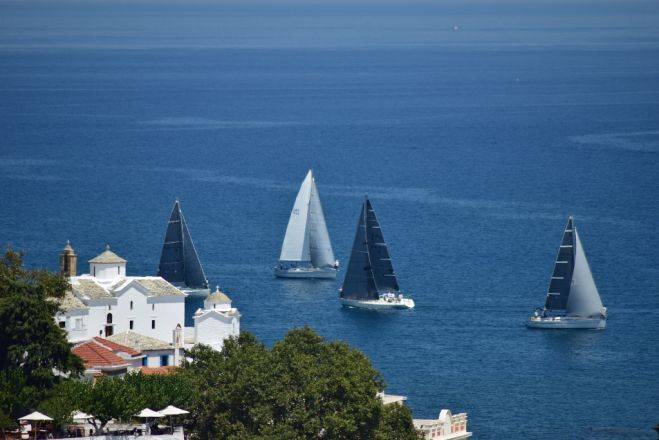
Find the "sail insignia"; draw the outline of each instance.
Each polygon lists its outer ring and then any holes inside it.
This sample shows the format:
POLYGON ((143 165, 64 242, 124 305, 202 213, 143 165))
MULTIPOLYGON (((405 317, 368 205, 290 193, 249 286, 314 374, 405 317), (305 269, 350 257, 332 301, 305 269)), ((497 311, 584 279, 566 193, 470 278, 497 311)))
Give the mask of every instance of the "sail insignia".
POLYGON ((190 235, 185 219, 181 210, 179 201, 176 200, 170 216, 166 232, 159 266, 158 275, 171 283, 182 284, 189 288, 200 288, 204 289, 208 288, 208 282, 206 278, 193 242, 190 235))

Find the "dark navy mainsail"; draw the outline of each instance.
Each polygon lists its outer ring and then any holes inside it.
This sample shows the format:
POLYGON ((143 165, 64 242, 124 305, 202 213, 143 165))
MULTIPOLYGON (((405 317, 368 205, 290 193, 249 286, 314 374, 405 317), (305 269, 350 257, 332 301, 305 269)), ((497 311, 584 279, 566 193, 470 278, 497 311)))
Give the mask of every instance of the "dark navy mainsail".
POLYGON ((575 247, 573 217, 570 216, 564 231, 561 243, 556 259, 552 276, 550 282, 545 305, 545 310, 566 310, 570 293, 575 260, 575 247))
POLYGON ((179 201, 176 200, 170 216, 163 246, 158 273, 159 276, 172 283, 183 284, 189 288, 193 288, 204 289, 208 288, 208 282, 206 278, 183 215, 181 210, 179 201))
POLYGON ((369 200, 365 199, 366 209, 366 227, 368 250, 376 286, 379 292, 398 292, 399 288, 387 246, 374 210, 369 200))
POLYGON ((345 278, 341 292, 341 297, 346 299, 367 300, 377 300, 379 297, 369 255, 368 238, 366 224, 368 199, 365 199, 362 208, 358 223, 351 254, 347 269, 345 278))

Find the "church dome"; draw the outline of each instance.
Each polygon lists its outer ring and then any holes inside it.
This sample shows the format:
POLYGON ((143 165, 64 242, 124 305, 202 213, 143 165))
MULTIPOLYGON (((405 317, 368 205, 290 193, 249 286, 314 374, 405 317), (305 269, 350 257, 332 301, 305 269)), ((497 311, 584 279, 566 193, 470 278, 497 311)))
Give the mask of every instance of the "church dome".
POLYGON ((110 250, 110 246, 106 245, 105 251, 98 255, 94 258, 88 261, 90 263, 103 264, 121 264, 126 263, 126 260, 120 257, 116 254, 110 250))
POLYGON ((206 302, 208 302, 212 304, 229 304, 231 303, 231 299, 224 293, 219 290, 219 286, 216 286, 216 291, 211 294, 206 298, 206 302))

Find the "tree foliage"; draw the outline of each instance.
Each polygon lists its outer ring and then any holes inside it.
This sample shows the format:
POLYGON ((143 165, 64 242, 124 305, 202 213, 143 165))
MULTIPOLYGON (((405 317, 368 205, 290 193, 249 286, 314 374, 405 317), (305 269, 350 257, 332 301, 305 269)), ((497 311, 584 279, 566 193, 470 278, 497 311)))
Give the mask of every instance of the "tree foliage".
POLYGON ((113 419, 130 420, 145 407, 158 410, 170 405, 186 408, 191 405, 196 393, 185 376, 177 374, 163 375, 144 375, 138 372, 128 374, 124 376, 100 376, 95 382, 87 381, 68 381, 60 384, 51 398, 42 403, 40 409, 54 418, 57 425, 61 425, 70 421, 71 414, 75 411, 81 411, 95 416, 96 420, 92 422, 98 433, 102 433, 108 422, 113 419))
POLYGON ((376 394, 385 387, 382 378, 363 354, 341 342, 328 342, 308 328, 292 330, 269 350, 248 333, 226 341, 222 352, 218 353, 207 347, 197 346, 187 353, 190 360, 183 368, 182 374, 190 378, 199 392, 189 422, 192 433, 198 440, 225 439, 318 439, 416 439, 409 409, 391 410, 385 408, 376 394))
POLYGON ((47 299, 63 296, 69 284, 63 277, 41 270, 27 271, 22 266, 22 255, 9 249, 0 260, 0 411, 13 419, 35 409, 40 402, 49 396, 53 388, 67 376, 78 376, 83 370, 82 361, 70 351, 72 345, 67 342, 66 335, 55 323, 54 316, 58 309, 57 303, 47 299))

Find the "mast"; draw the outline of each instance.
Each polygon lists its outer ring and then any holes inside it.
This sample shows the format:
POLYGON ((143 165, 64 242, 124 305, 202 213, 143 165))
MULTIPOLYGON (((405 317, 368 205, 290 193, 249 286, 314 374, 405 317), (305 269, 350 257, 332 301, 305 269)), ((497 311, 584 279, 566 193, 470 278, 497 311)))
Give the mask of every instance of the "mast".
POLYGON ((341 297, 346 299, 367 300, 377 300, 379 297, 372 269, 368 246, 368 237, 366 225, 368 197, 365 197, 358 223, 351 253, 341 293, 341 297))
POLYGON ((376 286, 378 291, 399 292, 399 287, 390 256, 387 245, 384 239, 380 225, 370 201, 366 199, 367 237, 368 249, 376 286))
POLYGON ((188 287, 195 288, 208 288, 208 283, 192 240, 180 207, 180 202, 176 200, 170 216, 166 232, 159 266, 158 275, 170 282, 184 284, 188 287))
POLYGON ((312 265, 317 268, 333 267, 336 260, 332 248, 318 191, 315 182, 315 178, 312 178, 310 195, 309 210, 309 222, 308 233, 309 239, 310 257, 312 265))
POLYGON ((308 221, 312 182, 313 177, 310 169, 301 186, 292 209, 283 243, 279 260, 282 262, 307 262, 311 261, 308 233, 308 221))
POLYGON ((555 261, 554 268, 551 278, 546 299, 545 310, 560 311, 566 310, 568 302, 574 269, 575 260, 574 255, 574 248, 573 217, 569 216, 562 238, 558 253, 555 261))

